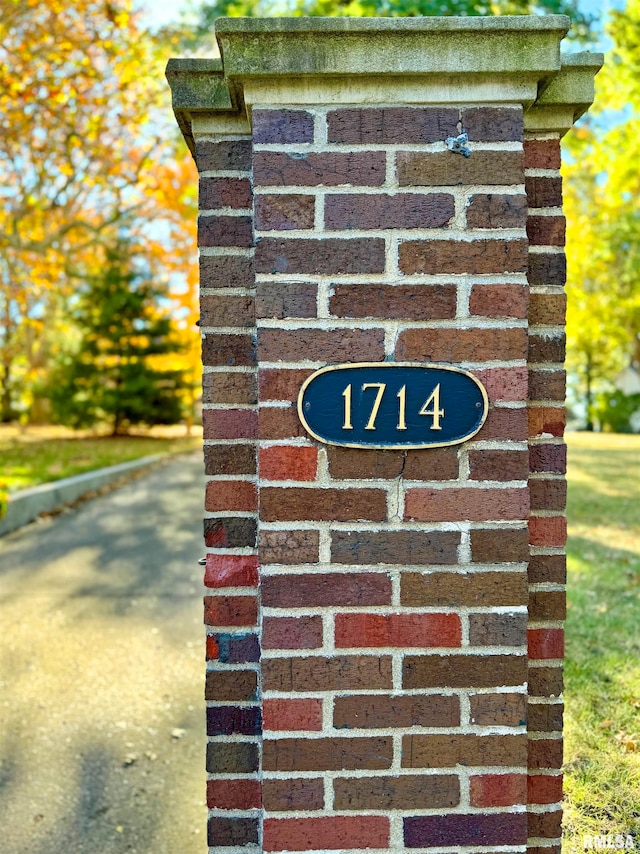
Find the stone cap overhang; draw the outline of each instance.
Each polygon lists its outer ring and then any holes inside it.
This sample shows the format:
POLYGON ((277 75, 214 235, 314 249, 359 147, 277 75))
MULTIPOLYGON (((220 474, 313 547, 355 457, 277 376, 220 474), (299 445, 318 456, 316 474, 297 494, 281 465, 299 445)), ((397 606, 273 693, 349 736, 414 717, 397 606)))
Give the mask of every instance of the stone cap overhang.
POLYGON ((215 28, 221 59, 170 59, 166 74, 172 90, 174 112, 190 149, 194 151, 194 133, 222 134, 249 133, 252 105, 281 106, 331 104, 401 104, 416 105, 457 104, 519 104, 524 107, 526 130, 565 133, 594 100, 594 77, 604 61, 602 54, 588 53, 561 56, 560 45, 570 26, 570 18, 560 15, 542 16, 434 17, 410 18, 218 18, 215 28))

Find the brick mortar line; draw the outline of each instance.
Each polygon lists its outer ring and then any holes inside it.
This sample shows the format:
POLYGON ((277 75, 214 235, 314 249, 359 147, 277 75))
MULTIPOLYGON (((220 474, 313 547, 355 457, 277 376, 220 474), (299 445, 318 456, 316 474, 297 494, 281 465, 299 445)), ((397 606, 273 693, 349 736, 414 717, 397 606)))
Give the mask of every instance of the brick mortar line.
MULTIPOLYGON (((312 154, 317 153, 362 154, 374 152, 387 152, 392 154, 405 153, 416 153, 429 154, 450 153, 444 140, 430 142, 380 143, 369 142, 361 143, 343 143, 316 140, 309 142, 271 143, 253 143, 254 153, 269 152, 288 154, 312 154)), ((516 140, 508 141, 495 141, 475 140, 469 139, 469 145, 472 154, 478 152, 506 151, 523 152, 522 142, 516 140)), ((551 171, 549 170, 533 170, 537 171, 551 171)))
POLYGON ((253 208, 237 208, 228 206, 217 208, 200 208, 198 212, 198 219, 202 218, 206 218, 214 216, 237 217, 249 217, 253 216, 253 208))
POLYGON ((562 177, 558 169, 550 168, 525 167, 524 172, 525 177, 539 177, 560 178, 562 177))
POLYGON ((565 246, 547 245, 543 245, 529 244, 528 250, 531 255, 539 255, 543 254, 550 255, 565 255, 565 246))
POLYGON ((209 288, 201 287, 199 293, 200 297, 210 296, 229 297, 255 297, 255 287, 247 288, 224 287, 216 288, 209 288))
MULTIPOLYGON (((327 361, 320 361, 302 359, 298 361, 260 361, 261 370, 270 369, 281 369, 285 370, 304 369, 312 372, 328 365, 327 361)), ((477 371, 506 368, 523 368, 530 367, 525 359, 509 360, 488 360, 484 362, 465 360, 462 363, 465 369, 471 371, 477 371)), ((516 401, 500 400, 495 408, 506 409, 527 409, 526 401, 516 401)), ((558 367, 553 367, 553 363, 546 363, 552 366, 546 368, 550 371, 557 371, 558 367)), ((453 362, 434 362, 428 364, 449 365, 453 362)), ((391 364, 380 359, 371 364, 391 364)), ((270 407, 265 400, 262 404, 267 408, 286 408, 276 406, 270 407)), ((410 360, 398 360, 397 364, 403 364, 410 360)), ((287 400, 288 405, 291 406, 291 402, 287 400)), ((422 363, 414 361, 417 365, 422 363)), ((451 327, 454 331, 457 327, 451 327)), ((372 328, 381 328, 377 326, 372 328)))
POLYGON ((198 247, 199 251, 200 257, 238 257, 253 258, 254 254, 254 247, 249 248, 230 246, 198 247))
MULTIPOLYGON (((411 228, 380 226, 376 228, 348 229, 331 229, 323 228, 322 232, 310 229, 255 230, 254 234, 258 241, 265 238, 275 238, 292 242, 305 239, 321 239, 344 240, 375 238, 394 238, 400 241, 413 241, 417 240, 438 242, 439 241, 467 243, 492 239, 506 241, 527 240, 526 228, 467 228, 461 225, 426 228, 418 226, 411 228)), ((529 252, 540 250, 546 254, 554 250, 559 250, 558 254, 564 252, 563 247, 529 245, 529 252)))
MULTIPOLYGON (((467 480, 462 481, 458 478, 445 481, 441 480, 426 481, 391 478, 356 479, 352 478, 328 477, 326 481, 289 479, 285 480, 272 480, 265 478, 261 480, 261 484, 266 487, 281 488, 289 488, 322 486, 326 483, 337 484, 354 488, 362 487, 364 482, 381 489, 393 490, 399 484, 405 489, 425 489, 443 491, 455 489, 489 489, 493 490, 512 489, 526 489, 529 484, 527 479, 509 481, 467 480)), ((547 512, 555 516, 558 512, 548 511, 537 511, 541 513, 547 512)), ((232 479, 235 475, 223 475, 232 479)), ((237 477, 251 477, 245 474, 237 477)))
POLYGON ((333 284, 347 285, 370 284, 422 285, 426 286, 441 284, 453 285, 472 278, 472 284, 481 285, 487 285, 506 284, 528 286, 526 273, 500 273, 472 275, 468 273, 399 275, 392 277, 385 273, 363 274, 346 274, 268 273, 257 273, 255 277, 258 284, 273 284, 300 283, 319 284, 329 281, 333 284))

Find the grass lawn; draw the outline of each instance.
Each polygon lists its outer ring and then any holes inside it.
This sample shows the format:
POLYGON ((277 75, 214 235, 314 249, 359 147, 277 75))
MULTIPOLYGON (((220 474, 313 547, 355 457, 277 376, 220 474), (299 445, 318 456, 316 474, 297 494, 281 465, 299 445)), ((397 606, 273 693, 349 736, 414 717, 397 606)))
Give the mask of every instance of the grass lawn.
POLYGON ((569 451, 569 485, 568 600, 565 696, 565 821, 563 853, 583 851, 583 835, 634 834, 636 851, 640 850, 640 436, 574 433, 567 436, 569 451))
POLYGON ((155 428, 147 434, 124 437, 98 437, 88 433, 75 433, 64 428, 52 427, 30 427, 25 430, 11 425, 0 425, 0 485, 10 492, 71 476, 95 469, 128 461, 152 454, 172 454, 195 449, 201 446, 201 429, 194 430, 194 435, 186 437, 184 427, 168 428, 155 428))

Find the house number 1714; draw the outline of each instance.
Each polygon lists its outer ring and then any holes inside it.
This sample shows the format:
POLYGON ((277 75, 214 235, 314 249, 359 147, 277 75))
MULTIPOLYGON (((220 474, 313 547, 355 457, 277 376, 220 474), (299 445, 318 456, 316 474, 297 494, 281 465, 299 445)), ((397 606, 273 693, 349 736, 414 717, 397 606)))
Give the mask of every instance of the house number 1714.
MULTIPOLYGON (((440 419, 445 417, 445 412, 440 405, 440 383, 438 383, 417 413, 421 416, 432 416, 432 422, 428 429, 432 430, 441 430, 440 419)), ((368 431, 376 431, 376 419, 387 387, 387 383, 371 382, 362 384, 362 393, 371 389, 376 390, 369 416, 364 429, 368 431)), ((345 430, 353 430, 352 417, 352 406, 353 386, 350 382, 342 393, 344 400, 344 419, 342 427, 345 430)), ((399 390, 396 395, 398 399, 398 417, 396 429, 403 431, 407 430, 406 419, 406 404, 407 388, 405 383, 399 390)))

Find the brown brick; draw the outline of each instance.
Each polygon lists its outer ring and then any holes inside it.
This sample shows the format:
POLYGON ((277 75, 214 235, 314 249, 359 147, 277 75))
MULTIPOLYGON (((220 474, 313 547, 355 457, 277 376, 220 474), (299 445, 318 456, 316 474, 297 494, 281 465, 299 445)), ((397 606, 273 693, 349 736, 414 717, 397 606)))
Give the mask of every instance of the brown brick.
POLYGON ((425 320, 450 319, 456 316, 456 287, 452 285, 428 285, 408 286, 386 285, 334 285, 329 306, 330 314, 339 317, 377 317, 394 319, 425 320))
POLYGON ((206 334, 202 341, 202 358, 204 366, 253 366, 255 362, 255 338, 251 335, 206 334))
POLYGON ((313 649, 321 646, 323 633, 322 620, 319 616, 308 617, 263 617, 262 645, 264 649, 313 649))
POLYGON ((346 778, 337 778, 334 782, 334 810, 423 810, 458 806, 460 799, 460 785, 458 775, 405 775, 392 777, 346 778))
POLYGON ((449 480, 458 478, 458 457, 456 448, 440 448, 405 452, 397 451, 378 451, 331 447, 328 449, 329 471, 333 479, 382 479, 399 477, 401 473, 408 480, 449 480))
POLYGON ((206 295, 201 297, 200 304, 201 313, 200 322, 200 327, 247 327, 255 325, 255 308, 253 298, 248 296, 217 296, 206 295))
POLYGON ((556 177, 535 177, 529 176, 525 178, 525 189, 529 202, 529 208, 562 207, 562 180, 560 176, 556 177))
POLYGON ((546 547, 564 547, 567 537, 567 526, 566 517, 560 515, 552 517, 532 517, 529 521, 529 537, 531 546, 546 547))
POLYGON ((240 256, 211 256, 201 255, 199 260, 200 268, 200 284, 202 288, 253 288, 255 280, 253 265, 253 259, 240 256))
POLYGON ((262 703, 264 729, 274 731, 322 731, 322 698, 276 698, 274 699, 264 699, 262 703))
POLYGON ((483 774, 470 777, 470 802, 473 807, 490 807, 509 806, 527 803, 527 774, 506 774, 483 774))
POLYGON ((567 459, 566 446, 564 443, 556 443, 552 444, 543 444, 530 446, 529 451, 529 462, 531 472, 550 473, 565 474, 566 470, 567 459))
POLYGON ((442 816, 418 816, 404 819, 404 839, 406 848, 423 848, 429 846, 459 846, 524 845, 527 839, 527 814, 502 812, 493 814, 480 814, 476 812, 468 815, 458 813, 442 816))
POLYGON ((258 843, 258 818, 230 818, 218 816, 213 816, 208 818, 207 833, 207 842, 210 847, 227 846, 244 846, 258 843))
POLYGON ((566 616, 566 600, 564 591, 531 591, 529 598, 529 615, 531 621, 550 620, 563 620, 566 616))
POLYGON ((203 410, 203 435, 205 439, 252 439, 257 437, 257 428, 258 414, 255 410, 241 409, 218 409, 214 410, 203 410))
POLYGON ((528 290, 524 285, 506 284, 498 285, 486 284, 473 285, 470 296, 469 309, 471 314, 488 317, 505 317, 526 318, 529 298, 528 290))
POLYGON ((529 460, 527 451, 516 451, 486 450, 469 451, 470 477, 473 480, 508 481, 526 480, 528 476, 529 460))
POLYGON ((562 370, 553 370, 549 371, 537 370, 529 370, 529 399, 532 401, 538 401, 547 400, 564 402, 566 391, 566 372, 562 370))
POLYGON ((255 268, 257 273, 276 274, 358 274, 383 273, 385 268, 385 242, 380 238, 332 238, 316 239, 263 237, 258 242, 255 255, 255 268))
POLYGON ((206 671, 205 700, 214 701, 251 701, 256 699, 257 685, 257 672, 248 670, 237 670, 233 671, 206 671))
POLYGON ((518 151, 481 151, 476 150, 470 158, 464 158, 449 151, 433 153, 418 151, 399 152, 397 156, 398 186, 444 186, 467 185, 509 185, 523 183, 523 154, 518 151))
POLYGON ((387 574, 379 572, 365 573, 333 573, 323 574, 317 573, 269 576, 262 579, 261 587, 263 604, 268 607, 281 607, 286 608, 305 607, 382 605, 391 603, 391 583, 387 574))
POLYGON ((561 667, 545 667, 529 666, 528 686, 529 696, 550 697, 559 697, 563 689, 563 671, 561 667))
POLYGON ((278 231, 296 229, 310 229, 314 227, 315 205, 315 196, 306 194, 286 194, 266 195, 260 194, 255 197, 255 230, 269 231, 274 230, 278 231))
POLYGON ((227 170, 250 171, 252 163, 252 142, 248 140, 238 140, 215 142, 200 139, 196 144, 196 161, 199 171, 227 170))
POLYGON ((525 140, 524 145, 524 160, 525 168, 530 169, 559 169, 561 164, 561 153, 559 140, 551 139, 546 140, 525 140))
POLYGON ((531 769, 553 769, 562 767, 563 749, 563 743, 561 739, 530 739, 528 745, 528 767, 531 769))
POLYGON ((543 245, 564 246, 566 241, 566 222, 564 216, 537 216, 533 215, 528 218, 526 227, 530 245, 543 245))
POLYGON ((521 328, 484 330, 468 329, 455 330, 455 335, 448 329, 435 329, 413 328, 401 332, 396 348, 396 356, 398 360, 418 361, 438 361, 458 363, 468 361, 521 359, 526 355, 527 341, 527 331, 521 328))
POLYGON ((528 208, 526 195, 500 194, 475 194, 470 197, 466 212, 466 222, 468 228, 492 229, 499 228, 524 228, 527 224, 527 214, 528 208))
POLYGON ((494 402, 503 401, 527 401, 528 379, 527 368, 523 366, 508 368, 496 368, 485 370, 477 370, 473 373, 484 385, 490 401, 494 402))
POLYGON ((451 240, 426 240, 403 241, 399 248, 399 267, 404 274, 484 274, 522 272, 527 270, 527 241, 523 239, 484 239, 471 241, 451 240))
POLYGON ((302 520, 325 521, 351 521, 358 520, 385 521, 387 516, 386 491, 379 489, 343 489, 290 487, 284 488, 268 487, 261 490, 260 512, 262 521, 291 521, 302 520))
POLYGON ((515 562, 527 561, 529 556, 528 531, 524 529, 480 529, 471 531, 472 562, 494 563, 515 562))
POLYGON ((465 573, 439 572, 426 574, 410 572, 404 572, 401 581, 401 604, 414 607, 427 606, 435 607, 481 606, 504 606, 525 604, 527 600, 527 580, 525 572, 489 572, 465 573))
POLYGON ((224 779, 212 779, 207 781, 207 806, 211 809, 234 810, 250 810, 262 806, 261 784, 259 780, 253 779, 230 780, 224 779))
POLYGON ((496 687, 504 685, 518 685, 527 681, 527 657, 512 654, 504 655, 488 655, 484 656, 449 654, 447 655, 405 656, 403 662, 403 688, 458 687, 496 687))
POLYGON ((391 613, 387 614, 353 613, 335 614, 334 644, 337 649, 354 648, 372 648, 391 647, 403 649, 412 648, 461 647, 461 623, 458 614, 442 613, 391 613))
POLYGON ((256 452, 254 444, 237 444, 235 445, 208 445, 204 446, 205 473, 209 475, 250 474, 255 474, 257 469, 256 464, 256 452))
POLYGON ((564 333, 558 336, 540 335, 530 334, 529 341, 529 349, 528 360, 530 364, 553 362, 564 362, 566 351, 566 339, 564 333))
POLYGON ((401 107, 389 108, 348 108, 328 112, 328 142, 347 144, 403 144, 439 142, 449 136, 457 136, 458 109, 446 107, 423 107, 419 108, 401 107))
POLYGON ((199 215, 198 220, 198 246, 203 247, 233 247, 250 248, 253 244, 253 225, 252 218, 247 216, 212 215, 199 215))
POLYGON ((257 491, 254 483, 243 481, 212 481, 206 486, 205 509, 211 512, 236 511, 257 511, 257 491))
POLYGON ((562 286, 566 283, 566 256, 562 253, 530 253, 528 261, 527 277, 530 285, 535 286, 541 285, 562 286))
POLYGON ((290 370, 284 369, 263 369, 259 371, 259 383, 260 397, 261 401, 280 400, 296 402, 302 385, 312 372, 310 368, 294 369, 290 370))
POLYGON ((320 153, 292 154, 268 151, 255 152, 253 171, 255 186, 281 186, 304 187, 323 186, 332 187, 346 185, 375 187, 381 185, 385 182, 386 160, 385 153, 376 151, 340 153, 336 152, 320 153))
POLYGON ((457 549, 460 539, 459 533, 452 531, 391 531, 369 532, 331 531, 331 561, 338 564, 377 565, 381 564, 422 565, 437 564, 444 565, 455 565, 457 561, 457 549))
POLYGON ((466 107, 462 112, 462 127, 468 133, 470 141, 496 142, 503 141, 521 141, 523 136, 523 118, 521 108, 491 107, 466 107))
POLYGON ((206 559, 206 566, 204 580, 205 585, 210 588, 233 587, 258 587, 258 560, 256 555, 239 555, 226 552, 222 554, 207 554, 206 559))
POLYGON ((314 818, 267 818, 264 823, 264 848, 265 852, 278 851, 300 851, 316 849, 320 839, 327 850, 342 850, 350 847, 358 849, 371 849, 387 848, 389 841, 389 818, 385 816, 342 816, 331 815, 314 818))
POLYGON ((566 423, 566 411, 564 407, 554 407, 541 405, 537 406, 531 405, 528 410, 529 420, 529 437, 536 437, 546 433, 561 438, 564 434, 566 423))
POLYGON ((264 742, 263 763, 264 770, 285 772, 300 771, 315 771, 370 769, 370 770, 390 768, 393 752, 392 739, 388 737, 370 737, 363 738, 283 738, 272 740, 265 738, 264 742))
POLYGON ((261 565, 274 564, 297 564, 314 563, 318 562, 319 546, 319 531, 261 530, 259 538, 259 548, 261 565))
POLYGON ((531 294, 530 301, 529 321, 530 325, 556 325, 563 326, 565 322, 566 312, 567 298, 565 294, 531 294))
POLYGON ((254 626, 257 621, 257 601, 255 596, 217 596, 204 596, 205 613, 204 618, 205 625, 216 626, 254 626))
POLYGON ((258 433, 260 439, 283 439, 307 436, 301 423, 296 409, 292 406, 287 408, 275 407, 261 407, 259 412, 258 433))
POLYGON ((527 408, 498 408, 490 406, 487 420, 477 435, 475 440, 506 439, 512 441, 522 441, 527 439, 527 408))
POLYGON ((263 687, 265 691, 306 692, 335 691, 366 689, 392 689, 391 656, 341 655, 327 658, 317 656, 289 658, 263 659, 262 669, 263 675, 263 687))
POLYGON ((471 646, 500 646, 521 647, 526 644, 527 613, 517 613, 511 614, 507 613, 491 614, 484 613, 482 614, 470 614, 469 619, 469 642, 471 646))
POLYGON ((557 583, 562 584, 566 583, 566 557, 563 555, 532 555, 529 564, 529 582, 533 584, 536 583, 557 583))
POLYGON ((314 481, 317 475, 318 459, 318 451, 316 447, 305 446, 273 445, 259 449, 259 468, 261 481, 285 481, 292 480, 304 482, 314 481))
POLYGON ((260 359, 268 362, 280 361, 293 362, 307 360, 326 362, 345 362, 358 360, 369 361, 382 361, 384 357, 384 329, 357 329, 349 330, 339 327, 332 330, 302 328, 298 330, 260 329, 258 343, 260 359))
POLYGON ((236 209, 249 209, 252 205, 252 195, 250 182, 248 178, 233 178, 229 177, 215 178, 208 177, 199 179, 199 210, 205 210, 229 207, 236 209))
POLYGON ((317 285, 312 283, 288 282, 284 283, 272 282, 259 282, 256 286, 256 317, 261 318, 298 318, 315 317, 317 309, 317 285))
POLYGON ((451 734, 429 735, 424 734, 403 736, 402 755, 402 767, 417 768, 454 767, 459 764, 466 766, 523 766, 526 762, 527 740, 526 735, 494 735, 484 736, 451 734))
POLYGON ((527 722, 527 695, 515 693, 488 693, 486 694, 470 694, 470 720, 471 724, 482 727, 493 726, 518 727, 525 726, 527 722))
POLYGON ((254 109, 252 113, 252 134, 254 143, 277 144, 306 143, 314 142, 314 120, 311 114, 303 110, 281 109, 272 110, 254 109))
POLYGON ((562 834, 562 810, 560 809, 550 812, 535 813, 531 812, 528 813, 528 835, 532 838, 559 839, 562 834))
POLYGON ((422 727, 458 727, 460 723, 459 699, 455 696, 427 695, 384 696, 377 695, 336 696, 334 707, 334 728, 355 728, 374 729, 422 727))
POLYGON ((228 548, 248 547, 253 549, 256 544, 256 536, 257 520, 241 517, 225 517, 220 519, 210 518, 204 519, 204 527, 205 543, 207 547, 228 548))
POLYGON ((529 512, 529 497, 527 488, 450 488, 440 489, 421 487, 407 489, 405 495, 405 508, 404 519, 409 520, 439 522, 463 520, 480 521, 525 519, 529 512))
POLYGON ((249 742, 230 743, 208 742, 206 749, 206 770, 210 773, 250 773, 258 770, 258 751, 257 744, 249 742))
POLYGON ((204 373, 202 382, 204 402, 218 404, 257 404, 257 380, 255 372, 216 372, 214 373, 204 373))
POLYGON ((325 199, 325 229, 384 229, 441 228, 447 226, 455 213, 454 199, 452 195, 440 193, 423 194, 413 193, 402 193, 393 195, 384 194, 348 195, 335 194, 327 195, 325 199))
POLYGON ((566 480, 539 480, 531 480, 529 484, 532 510, 555 510, 562 511, 566 508, 567 488, 566 480))
POLYGON ((531 733, 544 732, 557 732, 562 730, 563 722, 563 711, 564 707, 561 702, 547 703, 536 703, 530 702, 528 706, 528 731, 531 733))
POLYGON ((311 779, 263 780, 263 800, 265 811, 292 811, 321 810, 324 805, 324 781, 320 778, 311 779))

